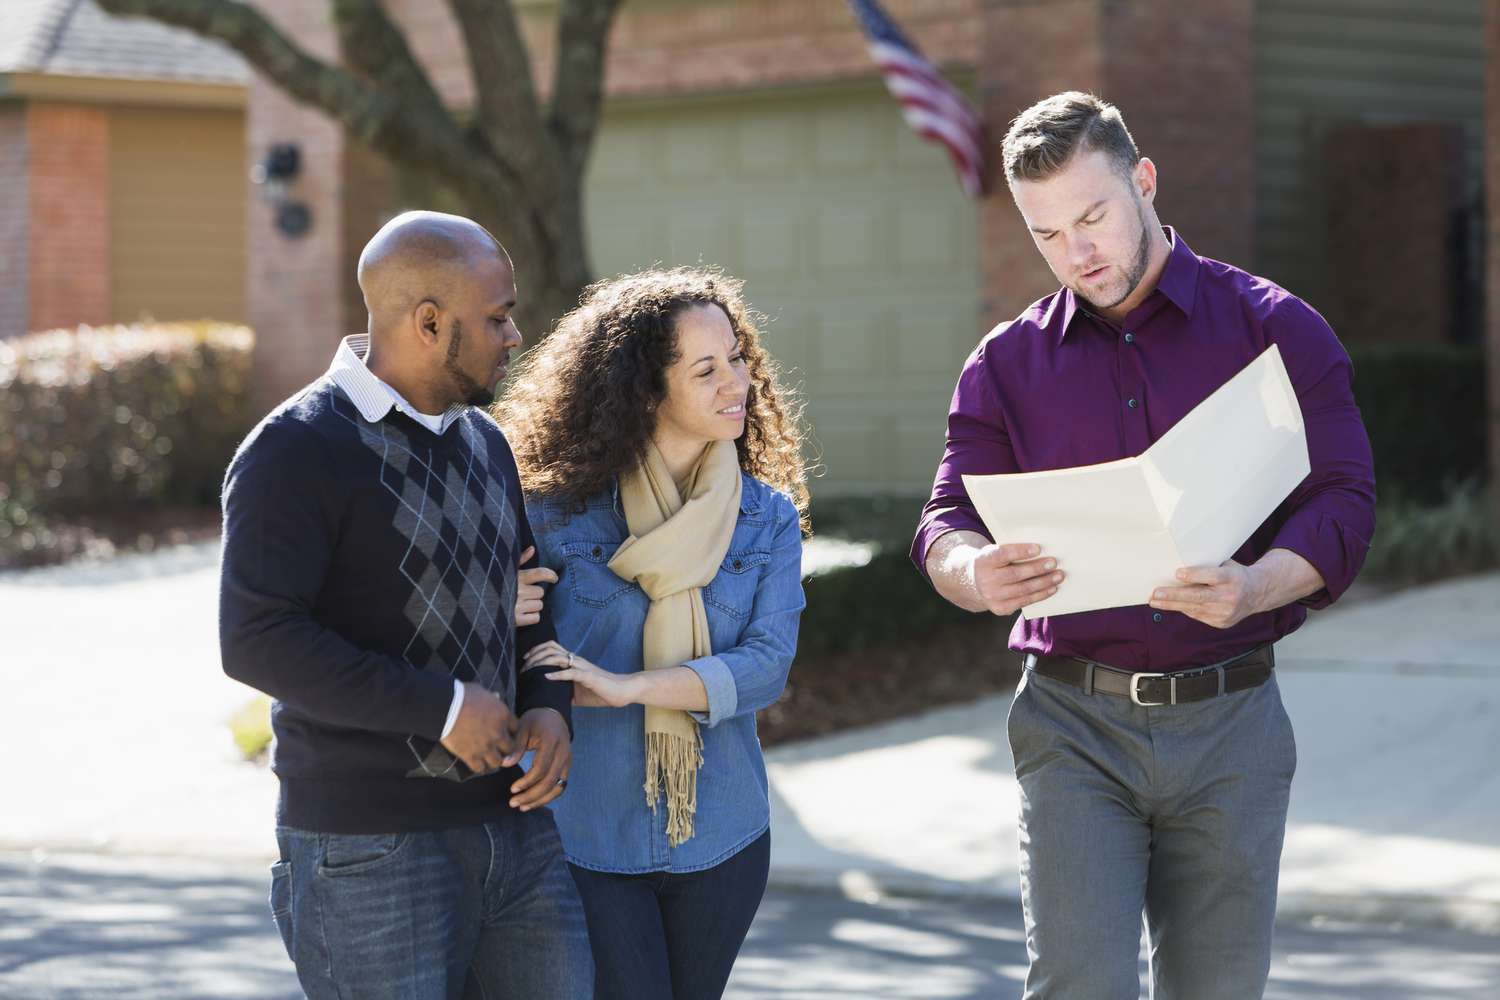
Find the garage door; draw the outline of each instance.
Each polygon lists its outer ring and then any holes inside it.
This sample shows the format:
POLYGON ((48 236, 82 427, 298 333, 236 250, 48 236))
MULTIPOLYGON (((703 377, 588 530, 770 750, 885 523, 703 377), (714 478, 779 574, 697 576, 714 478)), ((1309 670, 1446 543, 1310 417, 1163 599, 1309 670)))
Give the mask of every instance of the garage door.
POLYGON ((118 109, 111 114, 111 199, 112 319, 121 323, 149 317, 162 321, 210 319, 243 323, 245 317, 246 169, 243 114, 239 111, 157 109, 118 109))
POLYGON ((942 150, 918 140, 904 124, 894 102, 874 85, 857 89, 609 108, 592 158, 586 215, 595 272, 606 276, 652 265, 715 264, 746 281, 747 298, 765 316, 767 345, 801 388, 822 475, 811 484, 815 495, 925 493, 940 456, 945 415, 958 370, 980 336, 975 204, 963 195, 942 150))

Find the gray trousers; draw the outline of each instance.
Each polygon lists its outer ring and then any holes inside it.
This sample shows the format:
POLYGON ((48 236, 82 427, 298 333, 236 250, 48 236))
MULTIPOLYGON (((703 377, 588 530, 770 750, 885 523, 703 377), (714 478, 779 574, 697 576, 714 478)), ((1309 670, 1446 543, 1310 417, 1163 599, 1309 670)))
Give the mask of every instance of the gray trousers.
POLYGON ((1152 1000, 1249 1000, 1262 997, 1267 980, 1280 858, 1296 754, 1293 734, 1274 675, 1261 687, 1189 704, 1143 708, 1122 697, 1084 691, 1027 670, 1017 691, 1006 723, 1020 790, 1020 874, 1029 961, 1025 1000, 1137 1000, 1142 913, 1149 938, 1152 1000))

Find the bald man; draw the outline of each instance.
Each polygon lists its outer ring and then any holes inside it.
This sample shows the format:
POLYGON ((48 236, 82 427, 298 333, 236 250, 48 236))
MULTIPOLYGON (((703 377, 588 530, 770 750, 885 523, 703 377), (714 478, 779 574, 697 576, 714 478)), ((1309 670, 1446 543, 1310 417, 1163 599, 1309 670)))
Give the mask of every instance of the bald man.
POLYGON ((545 608, 532 624, 516 627, 518 555, 533 546, 511 449, 482 406, 491 402, 521 337, 511 318, 517 294, 511 261, 496 239, 470 219, 425 212, 400 215, 373 236, 359 260, 358 278, 369 314, 368 334, 344 339, 326 373, 271 412, 243 442, 226 476, 220 611, 221 649, 225 673, 274 697, 272 767, 280 781, 272 911, 306 994, 313 998, 591 997, 593 972, 584 918, 547 803, 563 793, 571 757, 571 686, 515 669, 519 656, 555 636, 545 608))

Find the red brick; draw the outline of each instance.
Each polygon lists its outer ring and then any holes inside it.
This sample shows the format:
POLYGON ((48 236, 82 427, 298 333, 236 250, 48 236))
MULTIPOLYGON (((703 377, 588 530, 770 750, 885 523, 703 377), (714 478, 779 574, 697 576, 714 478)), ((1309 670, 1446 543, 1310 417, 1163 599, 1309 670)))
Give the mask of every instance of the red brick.
MULTIPOLYGON (((301 153, 301 173, 287 191, 290 198, 305 202, 312 210, 312 228, 303 237, 291 238, 275 230, 275 208, 252 185, 248 222, 249 247, 247 285, 249 320, 257 335, 253 381, 257 405, 268 408, 326 368, 339 338, 364 326, 364 315, 349 316, 342 287, 353 269, 343 238, 343 161, 345 140, 340 126, 323 114, 299 104, 257 75, 250 86, 247 107, 247 158, 250 163, 263 160, 273 143, 295 142, 301 153)), ((256 5, 302 45, 325 59, 337 52, 326 3, 301 0, 257 0, 256 5)))
POLYGON ((33 330, 107 323, 110 315, 110 288, 109 135, 107 111, 99 108, 33 102, 27 109, 27 135, 29 191, 29 328, 33 330))
POLYGON ((1155 0, 1123 4, 1094 0, 1059 0, 1044 5, 990 0, 985 7, 985 57, 980 61, 979 82, 992 153, 993 193, 981 209, 981 248, 985 315, 992 324, 1012 317, 1031 302, 1058 287, 1019 220, 999 167, 999 143, 1014 116, 1044 96, 1070 89, 1091 91, 1119 106, 1141 152, 1156 163, 1161 186, 1156 205, 1161 221, 1178 228, 1195 251, 1251 269, 1254 262, 1253 178, 1254 106, 1252 0, 1203 0, 1187 16, 1181 6, 1155 0))

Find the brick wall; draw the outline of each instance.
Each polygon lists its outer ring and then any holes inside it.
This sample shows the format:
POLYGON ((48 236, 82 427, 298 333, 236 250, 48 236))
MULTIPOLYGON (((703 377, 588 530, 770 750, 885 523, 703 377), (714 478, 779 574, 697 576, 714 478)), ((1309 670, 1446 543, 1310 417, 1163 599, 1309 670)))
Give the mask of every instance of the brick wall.
POLYGON ((980 89, 995 158, 994 193, 982 207, 981 246, 984 280, 983 312, 991 323, 1011 318, 1030 302, 1056 288, 1009 198, 1000 169, 998 145, 1015 114, 1044 96, 1068 89, 1091 90, 1120 107, 1140 150, 1157 164, 1160 187, 1156 208, 1163 223, 1177 227, 1195 251, 1250 269, 1253 265, 1253 178, 1254 108, 1252 0, 1202 0, 1186 16, 1181 5, 1152 0, 1123 4, 1102 0, 1059 0, 1044 4, 1015 0, 986 0, 984 29, 985 51, 979 70, 980 89))
MULTIPOLYGON (((661 96, 787 85, 872 75, 864 43, 843 0, 710 0, 702 3, 637 3, 625 5, 616 19, 607 60, 606 87, 608 97, 661 96)), ((447 102, 467 106, 473 94, 467 55, 456 26, 444 5, 422 0, 391 0, 386 4, 447 102)), ((982 52, 978 26, 983 0, 887 0, 885 7, 931 59, 943 66, 975 66, 982 52)), ((523 11, 521 19, 539 89, 550 88, 555 53, 555 25, 549 13, 533 8, 523 11)))
MULTIPOLYGON (((708 3, 690 7, 668 4, 625 6, 613 34, 607 69, 607 91, 611 98, 759 88, 872 76, 866 45, 843 0, 760 0, 756 2, 708 3)), ((981 59, 980 0, 889 0, 884 7, 933 62, 945 67, 975 67, 981 59)), ((550 76, 552 40, 541 28, 531 27, 540 71, 550 76)))
MULTIPOLYGON (((341 129, 323 114, 297 104, 258 75, 249 88, 246 119, 247 162, 260 161, 274 143, 295 142, 301 150, 301 173, 290 189, 290 197, 306 202, 312 210, 312 229, 297 239, 276 231, 274 209, 252 185, 247 225, 249 245, 247 287, 249 321, 258 337, 254 360, 254 383, 257 406, 268 408, 325 369, 340 337, 363 327, 364 315, 349 316, 343 287, 351 267, 343 240, 343 137, 341 129)), ((326 3, 301 0, 257 0, 256 5, 306 49, 324 58, 334 57, 335 47, 326 3)))
POLYGON ((1179 227, 1195 252, 1253 269, 1254 237, 1254 0, 1200 0, 1190 5, 1159 0, 1134 0, 1130 3, 1105 2, 1106 97, 1121 107, 1140 149, 1157 163, 1161 185, 1157 206, 1162 222, 1179 227))
POLYGON ((981 314, 987 326, 1010 319, 1032 301, 1055 290, 1057 284, 1034 245, 1007 190, 1000 161, 999 145, 1012 120, 1020 111, 1044 97, 1068 89, 1104 91, 1106 64, 1101 39, 1105 33, 1099 0, 1058 0, 1048 5, 989 1, 983 26, 986 57, 979 65, 979 92, 991 149, 991 194, 980 205, 980 247, 982 286, 981 314))
POLYGON ((29 328, 35 330, 108 322, 110 314, 109 126, 107 112, 98 108, 33 102, 27 109, 27 143, 29 155, 29 328))
POLYGON ((27 331, 29 315, 28 262, 28 191, 26 109, 21 103, 0 104, 0 338, 16 336, 27 331))

